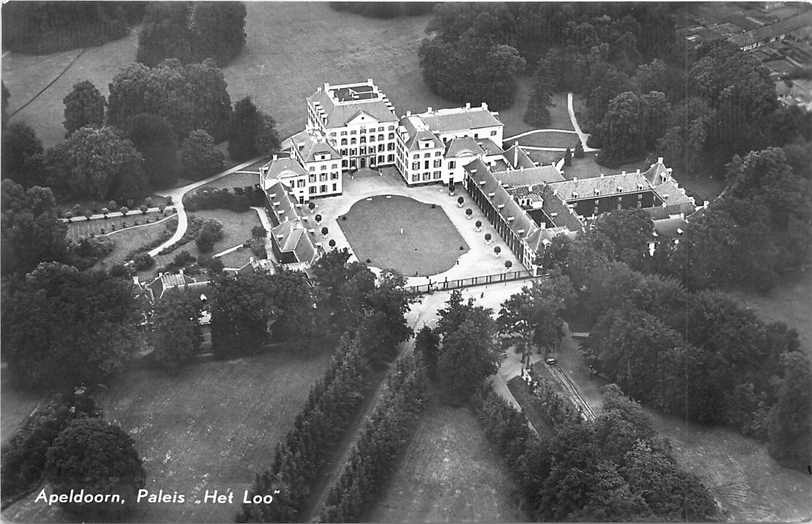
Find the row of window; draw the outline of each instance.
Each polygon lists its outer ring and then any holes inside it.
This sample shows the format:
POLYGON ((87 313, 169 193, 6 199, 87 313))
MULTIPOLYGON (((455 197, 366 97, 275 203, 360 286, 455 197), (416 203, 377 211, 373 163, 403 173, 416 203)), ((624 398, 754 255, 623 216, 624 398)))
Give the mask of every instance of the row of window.
MULTIPOLYGON (((442 167, 442 162, 439 158, 433 161, 433 167, 438 168, 442 167)), ((416 170, 420 169, 420 162, 419 161, 415 162, 412 162, 411 170, 416 170)), ((430 161, 425 159, 424 164, 424 169, 430 169, 430 161)))
POLYGON ((354 157, 360 155, 372 154, 376 152, 393 151, 395 148, 393 142, 387 145, 383 144, 378 144, 377 148, 374 146, 355 148, 347 149, 349 148, 342 148, 340 152, 342 156, 349 156, 354 157))
MULTIPOLYGON (((309 194, 324 193, 328 192, 328 184, 323 184, 317 187, 318 186, 309 186, 309 194)), ((333 182, 332 187, 332 192, 337 192, 337 184, 333 182)))
MULTIPOLYGON (((369 133, 380 133, 385 131, 385 126, 378 126, 377 128, 373 127, 367 129, 363 129, 363 128, 359 130, 355 129, 345 130, 340 131, 340 136, 354 135, 358 134, 369 133)), ((390 125, 386 128, 390 131, 394 131, 395 127, 394 125, 390 125)), ((335 137, 337 132, 332 131, 329 135, 331 137, 335 137)), ((393 138, 393 134, 391 134, 389 138, 393 138)))
POLYGON ((422 176, 422 181, 439 180, 442 176, 440 171, 434 171, 433 173, 427 172, 420 174, 411 174, 411 182, 420 182, 422 176))
MULTIPOLYGON (((338 164, 337 163, 333 163, 329 168, 334 170, 338 168, 338 164)), ((325 171, 327 170, 327 166, 328 165, 324 164, 320 166, 320 171, 325 171)), ((310 172, 314 172, 315 170, 315 166, 311 165, 308 168, 310 172)))

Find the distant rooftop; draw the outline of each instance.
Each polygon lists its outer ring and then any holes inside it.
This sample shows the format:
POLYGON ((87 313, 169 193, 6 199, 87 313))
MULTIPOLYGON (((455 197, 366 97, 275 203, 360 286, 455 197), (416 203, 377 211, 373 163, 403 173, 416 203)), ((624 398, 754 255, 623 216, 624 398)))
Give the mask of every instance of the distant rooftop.
POLYGON ((488 127, 503 126, 502 122, 496 118, 495 114, 488 110, 487 104, 483 103, 480 107, 471 107, 468 105, 464 107, 432 110, 431 108, 427 111, 418 115, 432 131, 440 133, 484 128, 488 127))

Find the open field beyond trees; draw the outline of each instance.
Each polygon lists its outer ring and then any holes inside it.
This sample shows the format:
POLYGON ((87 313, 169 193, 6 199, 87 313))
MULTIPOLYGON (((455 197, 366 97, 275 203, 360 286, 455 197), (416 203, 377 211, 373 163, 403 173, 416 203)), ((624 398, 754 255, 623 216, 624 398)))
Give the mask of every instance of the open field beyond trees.
MULTIPOLYGON (((157 370, 138 369, 128 372, 99 400, 107 419, 120 425, 133 438, 147 473, 146 489, 185 493, 188 501, 202 496, 206 489, 234 490, 235 504, 142 504, 136 507, 130 520, 144 522, 232 522, 238 510, 243 488, 249 488, 255 474, 270 465, 276 444, 292 426, 294 419, 307 397, 310 388, 326 369, 329 358, 328 347, 319 354, 298 355, 279 350, 260 356, 229 361, 216 361, 190 365, 174 377, 157 370)), ((9 521, 61 521, 66 519, 57 508, 33 502, 35 494, 10 507, 2 516, 9 521)))
POLYGON ((468 251, 468 246, 441 207, 422 203, 413 199, 399 196, 382 195, 364 199, 355 203, 347 214, 338 223, 360 261, 370 260, 371 265, 383 269, 395 269, 407 276, 418 274, 422 276, 440 273, 452 267, 458 257, 468 251))
POLYGON ((512 522, 524 520, 523 516, 517 513, 515 502, 512 498, 513 484, 496 452, 488 443, 477 419, 468 408, 454 408, 431 401, 424 413, 413 438, 383 495, 370 513, 369 520, 375 522, 512 522))
MULTIPOLYGON (((304 98, 325 82, 340 83, 373 78, 394 104, 399 114, 408 110, 423 111, 428 107, 449 107, 455 105, 433 94, 423 82, 417 52, 430 16, 405 17, 388 20, 375 19, 332 10, 327 3, 305 2, 276 3, 248 2, 246 22, 247 43, 241 54, 223 70, 232 102, 250 95, 260 108, 274 117, 281 137, 286 137, 303 128, 305 121, 304 98), (330 35, 330 38, 303 38, 303 35, 330 35)), ((90 80, 106 97, 109 83, 121 68, 135 61, 138 26, 127 37, 100 46, 39 56, 11 53, 2 60, 2 76, 11 94, 9 106, 12 113, 62 73, 55 82, 12 119, 30 123, 47 148, 65 139, 63 99, 77 81, 90 80)), ((522 81, 514 106, 502 112, 506 136, 531 129, 520 120, 525 110, 528 93, 527 83, 522 81)))

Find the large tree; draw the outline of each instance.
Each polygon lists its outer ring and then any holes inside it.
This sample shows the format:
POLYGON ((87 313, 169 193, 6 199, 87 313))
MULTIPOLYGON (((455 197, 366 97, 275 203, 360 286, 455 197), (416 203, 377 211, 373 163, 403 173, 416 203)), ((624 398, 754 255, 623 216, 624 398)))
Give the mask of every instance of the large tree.
POLYGON ((164 118, 150 113, 143 113, 135 116, 131 121, 127 134, 144 159, 144 171, 149 180, 152 187, 157 188, 173 187, 178 180, 177 165, 177 146, 173 130, 164 118))
POLYGON ((63 503, 63 507, 69 511, 88 518, 119 518, 134 505, 136 492, 145 485, 146 474, 131 437, 119 427, 98 418, 80 418, 72 421, 57 437, 47 452, 46 478, 56 494, 82 490, 87 493, 118 494, 123 502, 95 503, 63 503))
POLYGON ((554 88, 554 82, 553 77, 555 73, 549 60, 542 58, 538 63, 533 78, 530 96, 525 114, 523 118, 525 123, 538 127, 544 127, 550 125, 550 118, 549 107, 552 103, 552 96, 554 88))
POLYGON ((151 67, 156 65, 166 58, 175 58, 183 62, 189 62, 192 57, 192 44, 188 28, 190 2, 153 2, 148 4, 143 20, 142 28, 139 34, 136 60, 141 63, 151 67))
POLYGON ((275 123, 271 117, 263 113, 255 106, 249 96, 235 103, 230 126, 228 147, 229 155, 235 161, 247 160, 259 154, 268 155, 279 149, 279 140, 274 127, 275 123))
POLYGON ((2 178, 10 178, 21 184, 28 186, 33 184, 40 175, 39 170, 43 149, 42 144, 32 128, 24 122, 13 122, 3 129, 2 136, 2 178))
POLYGON ((245 26, 246 8, 242 2, 195 2, 192 7, 190 19, 190 28, 192 47, 192 53, 197 61, 207 58, 213 58, 219 65, 224 66, 241 52, 246 42, 245 26))
POLYGON ((649 244, 653 239, 654 230, 653 223, 647 212, 639 209, 608 212, 599 216, 591 229, 587 234, 593 247, 605 254, 609 259, 624 262, 634 269, 640 270, 644 268, 649 257, 649 244))
POLYGON ((75 268, 57 263, 41 263, 36 269, 17 282, 12 282, 3 301, 3 351, 14 379, 22 386, 43 389, 71 386, 82 382, 96 383, 119 371, 139 348, 139 339, 135 331, 137 313, 129 281, 111 277, 102 272, 80 272, 75 268))
POLYGON ((46 181, 59 196, 105 200, 111 199, 122 200, 140 198, 147 192, 148 183, 143 168, 143 157, 136 149, 130 140, 122 137, 116 128, 107 126, 100 128, 85 127, 75 132, 64 142, 48 150, 45 155, 46 181))
POLYGON ((602 148, 597 157, 597 161, 603 165, 614 166, 638 159, 645 153, 645 137, 640 125, 643 112, 643 103, 639 96, 630 90, 622 93, 611 99, 601 125, 602 148))
POLYGON ((198 351, 202 342, 202 332, 199 320, 201 305, 200 296, 193 291, 181 290, 172 290, 164 295, 157 303, 153 312, 151 331, 151 342, 154 350, 153 357, 159 364, 171 372, 175 372, 198 351))
POLYGON ((209 133, 202 129, 196 129, 189 133, 188 137, 182 143, 180 155, 181 166, 184 178, 195 180, 205 178, 222 170, 224 162, 224 156, 220 150, 216 149, 214 140, 209 133))
POLYGON ((21 274, 31 270, 41 261, 63 260, 66 254, 66 239, 67 226, 58 220, 55 200, 50 189, 36 186, 26 190, 11 180, 3 180, 1 193, 2 199, 2 219, 0 226, 2 233, 2 274, 19 273, 21 274))
POLYGON ((104 124, 105 98, 91 81, 85 80, 74 85, 70 93, 63 98, 65 119, 63 123, 66 130, 66 136, 83 127, 99 127, 104 124))

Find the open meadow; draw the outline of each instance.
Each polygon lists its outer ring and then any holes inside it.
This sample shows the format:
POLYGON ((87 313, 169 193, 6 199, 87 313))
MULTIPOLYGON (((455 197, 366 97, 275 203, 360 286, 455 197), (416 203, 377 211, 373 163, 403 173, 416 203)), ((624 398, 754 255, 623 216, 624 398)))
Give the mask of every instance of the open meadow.
POLYGON ((456 408, 443 405, 432 399, 424 412, 415 433, 383 495, 367 517, 371 522, 514 522, 524 520, 523 515, 519 514, 513 496, 514 486, 497 452, 490 446, 477 419, 467 407, 456 408))
POLYGON ((127 261, 127 255, 136 249, 146 246, 163 238, 169 238, 177 226, 177 217, 172 217, 160 222, 136 226, 106 234, 106 237, 114 241, 114 249, 108 256, 102 259, 95 265, 93 269, 108 269, 114 265, 123 263, 127 261))
MULTIPOLYGON (((269 466, 277 443, 291 427, 313 384, 323 373, 329 361, 328 347, 319 353, 298 354, 277 350, 256 357, 191 364, 174 377, 159 370, 135 369, 122 376, 100 400, 107 419, 118 424, 132 436, 147 473, 146 489, 156 491, 161 489, 170 494, 175 490, 186 495, 187 504, 140 504, 129 519, 138 522, 232 522, 239 508, 237 500, 254 479, 254 474, 269 466), (193 504, 207 489, 234 490, 235 504, 193 504)), ((66 518, 59 510, 33 502, 34 493, 3 512, 4 521, 61 521, 66 518)))

